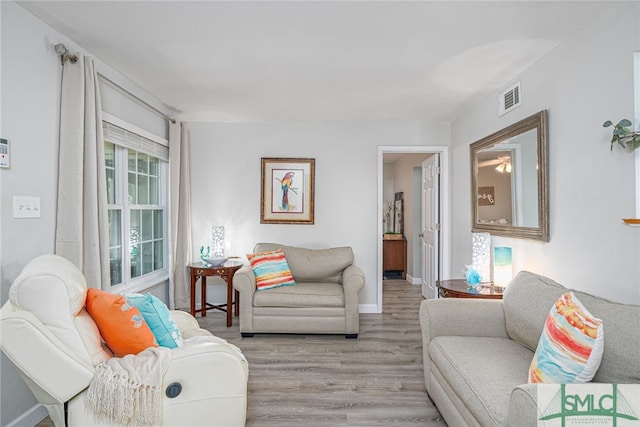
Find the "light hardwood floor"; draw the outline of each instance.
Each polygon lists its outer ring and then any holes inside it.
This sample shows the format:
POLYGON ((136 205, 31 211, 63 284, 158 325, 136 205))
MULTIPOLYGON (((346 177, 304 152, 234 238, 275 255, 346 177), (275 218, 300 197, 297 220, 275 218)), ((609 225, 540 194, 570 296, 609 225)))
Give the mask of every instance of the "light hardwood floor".
POLYGON ((421 333, 418 317, 419 304, 422 299, 419 286, 414 286, 403 280, 389 280, 384 282, 383 314, 360 314, 360 334, 357 340, 347 340, 343 336, 321 335, 256 335, 252 338, 240 338, 237 317, 232 327, 225 327, 225 313, 209 311, 205 318, 198 317, 201 326, 239 347, 249 361, 249 369, 247 426, 370 426, 394 425, 401 426, 446 426, 437 409, 430 403, 424 388, 421 333))

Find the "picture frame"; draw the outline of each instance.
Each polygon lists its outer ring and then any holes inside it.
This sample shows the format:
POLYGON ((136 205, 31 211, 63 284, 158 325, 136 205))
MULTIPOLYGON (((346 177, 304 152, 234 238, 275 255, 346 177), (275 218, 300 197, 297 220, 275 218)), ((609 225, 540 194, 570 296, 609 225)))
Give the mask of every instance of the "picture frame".
POLYGON ((315 158, 261 158, 261 224, 314 224, 315 158))
POLYGON ((495 205, 495 186, 486 186, 484 187, 478 187, 477 197, 478 199, 478 206, 491 206, 495 205))

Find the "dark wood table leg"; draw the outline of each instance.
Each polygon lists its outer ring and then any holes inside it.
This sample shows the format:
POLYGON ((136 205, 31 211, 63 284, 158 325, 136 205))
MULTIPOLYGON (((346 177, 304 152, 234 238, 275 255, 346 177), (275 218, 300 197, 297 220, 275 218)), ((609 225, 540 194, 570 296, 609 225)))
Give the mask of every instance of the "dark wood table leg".
POLYGON ((234 303, 235 313, 234 313, 236 317, 239 316, 239 291, 235 290, 235 301, 234 303))
POLYGON ((232 300, 233 294, 232 277, 229 273, 226 278, 227 286, 227 305, 226 309, 227 319, 226 326, 229 327, 232 325, 232 316, 233 304, 232 300))
POLYGON ((206 317, 206 309, 207 311, 206 302, 206 276, 202 275, 204 276, 201 276, 201 315, 202 317, 206 317))
POLYGON ((195 301, 196 287, 196 283, 197 277, 191 271, 190 278, 190 314, 195 317, 195 301))

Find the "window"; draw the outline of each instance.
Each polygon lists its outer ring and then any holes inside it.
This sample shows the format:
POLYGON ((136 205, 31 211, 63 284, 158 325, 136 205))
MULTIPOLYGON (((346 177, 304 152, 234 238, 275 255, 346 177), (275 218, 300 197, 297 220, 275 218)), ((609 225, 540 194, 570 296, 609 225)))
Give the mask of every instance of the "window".
POLYGON ((110 285, 140 289, 167 279, 168 275, 167 262, 168 247, 167 228, 167 168, 168 148, 165 141, 158 137, 150 135, 140 135, 143 131, 110 116, 108 122, 106 117, 103 127, 105 138, 104 144, 109 230, 110 274, 110 285), (152 136, 157 142, 147 137, 152 136))

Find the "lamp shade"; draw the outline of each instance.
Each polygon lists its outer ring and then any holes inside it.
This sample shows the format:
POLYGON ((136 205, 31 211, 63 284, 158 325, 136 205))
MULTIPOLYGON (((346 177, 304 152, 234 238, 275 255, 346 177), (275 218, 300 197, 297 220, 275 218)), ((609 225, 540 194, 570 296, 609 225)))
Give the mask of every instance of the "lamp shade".
POLYGON ((489 233, 472 233, 472 267, 479 273, 481 282, 490 282, 490 261, 491 237, 489 233))
POLYGON ((212 252, 213 257, 224 257, 225 239, 225 233, 224 226, 213 226, 212 231, 213 253, 212 252))
POLYGON ((508 247, 494 247, 494 286, 499 287, 506 287, 511 280, 513 275, 512 268, 512 248, 508 247))

